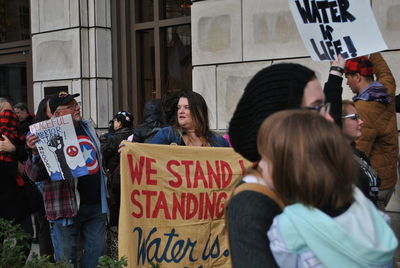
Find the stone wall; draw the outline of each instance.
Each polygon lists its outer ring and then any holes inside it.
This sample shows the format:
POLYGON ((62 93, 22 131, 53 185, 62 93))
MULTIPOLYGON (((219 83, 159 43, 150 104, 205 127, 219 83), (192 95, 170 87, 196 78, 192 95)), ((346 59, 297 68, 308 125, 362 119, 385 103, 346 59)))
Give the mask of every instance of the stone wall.
POLYGON ((77 99, 82 103, 81 107, 83 116, 87 119, 91 119, 97 127, 102 128, 107 127, 113 111, 112 94, 112 71, 111 48, 111 19, 110 0, 31 0, 31 21, 33 66, 34 96, 35 110, 40 100, 44 97, 45 87, 62 86, 67 86, 69 93, 78 93, 82 95, 77 99))
MULTIPOLYGON (((314 62, 308 56, 298 32, 289 9, 287 1, 277 0, 207 0, 193 3, 192 10, 192 31, 193 89, 204 96, 209 106, 210 113, 211 127, 224 132, 227 128, 229 121, 247 82, 260 69, 271 64, 284 61, 297 62, 305 65, 316 71, 322 84, 328 78, 329 63, 314 62)), ((372 0, 372 6, 378 25, 390 50, 383 53, 399 84, 400 79, 400 21, 396 18, 400 11, 400 4, 398 0, 372 0)), ((344 83, 344 98, 351 99, 352 93, 344 83)))

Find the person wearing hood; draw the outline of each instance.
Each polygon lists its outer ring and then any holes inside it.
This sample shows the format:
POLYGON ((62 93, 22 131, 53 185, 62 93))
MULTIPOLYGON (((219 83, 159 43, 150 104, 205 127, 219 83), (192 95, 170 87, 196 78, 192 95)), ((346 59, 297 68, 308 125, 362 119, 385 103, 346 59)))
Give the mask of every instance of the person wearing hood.
POLYGON ((138 127, 133 129, 133 132, 131 136, 129 136, 128 141, 135 142, 144 143, 149 142, 154 135, 163 127, 165 126, 165 118, 161 101, 160 99, 155 99, 146 103, 144 107, 143 115, 144 121, 138 127))
POLYGON ((352 150, 339 128, 316 114, 303 110, 289 110, 274 114, 264 121, 258 134, 257 143, 261 158, 259 165, 262 171, 262 177, 267 187, 276 192, 285 204, 283 212, 274 218, 273 223, 267 234, 270 241, 270 248, 278 265, 282 267, 328 267, 392 267, 392 260, 398 244, 396 237, 388 224, 389 220, 388 216, 377 210, 373 203, 355 186, 358 164, 352 156, 352 150))

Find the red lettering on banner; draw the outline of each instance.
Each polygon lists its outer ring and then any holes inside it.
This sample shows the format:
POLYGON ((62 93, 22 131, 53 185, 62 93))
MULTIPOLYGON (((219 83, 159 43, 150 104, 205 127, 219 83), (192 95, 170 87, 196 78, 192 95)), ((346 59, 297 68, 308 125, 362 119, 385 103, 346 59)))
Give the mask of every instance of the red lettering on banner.
POLYGON ((241 168, 242 172, 242 176, 245 176, 247 170, 244 164, 244 162, 241 158, 241 160, 239 160, 239 164, 241 168))
POLYGON ((182 160, 181 162, 185 167, 185 172, 187 184, 188 189, 189 188, 191 188, 190 173, 190 166, 193 165, 193 161, 187 160, 182 160))
POLYGON ((220 163, 221 161, 222 179, 222 188, 225 188, 231 183, 232 179, 232 170, 230 166, 227 162, 221 160, 220 163))
POLYGON ((200 201, 199 208, 198 219, 202 219, 203 215, 204 199, 205 194, 204 193, 200 193, 200 198, 199 196, 200 201))
POLYGON ((141 192, 138 190, 133 190, 131 194, 131 201, 137 209, 131 215, 136 218, 141 218, 143 217, 155 219, 160 218, 170 220, 176 220, 177 218, 184 219, 189 219, 198 218, 199 220, 204 219, 219 219, 223 217, 224 213, 224 205, 228 197, 227 192, 202 192, 197 194, 189 193, 172 193, 172 204, 168 204, 167 200, 169 198, 164 191, 156 191, 142 190, 141 192), (155 202, 151 202, 153 197, 155 202), (140 199, 141 194, 144 196, 140 199), (161 210, 163 213, 159 214, 161 210))
POLYGON ((150 175, 153 174, 157 174, 157 170, 156 169, 152 169, 151 165, 152 163, 156 163, 156 160, 152 158, 147 158, 146 156, 146 181, 147 185, 157 185, 157 180, 151 179, 150 175))
POLYGON ((162 191, 160 191, 158 197, 156 205, 152 215, 152 218, 157 218, 158 214, 160 209, 162 209, 164 212, 165 219, 171 219, 168 208, 167 199, 166 201, 165 193, 162 191))
POLYGON ((171 165, 178 166, 179 168, 180 164, 179 161, 175 160, 171 160, 167 162, 167 169, 177 180, 175 181, 171 180, 168 182, 171 187, 177 188, 181 186, 182 184, 182 178, 179 173, 172 169, 171 165))
POLYGON ((212 203, 209 196, 207 195, 205 199, 205 208, 204 219, 208 219, 208 216, 209 214, 211 219, 214 218, 214 209, 216 202, 216 192, 213 192, 212 195, 212 203))
POLYGON ((210 189, 213 188, 213 179, 219 189, 221 188, 221 175, 219 162, 217 159, 215 162, 216 170, 216 172, 215 173, 209 161, 206 161, 207 167, 207 172, 209 180, 209 185, 210 189))
POLYGON ((146 218, 150 218, 150 217, 151 211, 150 213, 151 205, 151 196, 157 196, 157 191, 154 191, 142 190, 142 192, 146 197, 146 218))
POLYGON ((187 200, 186 195, 186 193, 181 193, 180 203, 177 196, 176 197, 176 193, 173 193, 173 201, 172 214, 172 218, 174 219, 178 218, 176 216, 177 209, 178 210, 180 214, 182 219, 185 218, 185 200, 187 200))
POLYGON ((222 218, 224 214, 225 202, 225 201, 228 197, 227 193, 225 192, 221 192, 218 197, 217 199, 217 203, 215 207, 216 207, 216 217, 218 218, 222 218))
MULTIPOLYGON (((212 189, 214 186, 214 182, 218 189, 222 189, 227 187, 231 183, 233 176, 233 172, 231 167, 228 162, 220 160, 215 160, 215 169, 212 165, 207 159, 204 163, 198 160, 195 162, 191 160, 171 160, 167 162, 166 167, 169 173, 175 177, 167 181, 169 185, 174 188, 180 188, 183 184, 183 179, 180 173, 173 168, 174 166, 179 167, 184 166, 185 177, 186 181, 186 188, 200 188, 199 181, 202 181, 203 187, 205 189, 212 189)), ((242 174, 245 174, 245 170, 244 162, 240 160, 242 170, 242 174)))
POLYGON ((137 181, 139 186, 141 183, 142 173, 145 160, 145 157, 141 156, 139 160, 139 163, 136 163, 135 167, 133 167, 133 156, 130 154, 127 155, 127 156, 130 173, 132 184, 135 184, 135 178, 137 181))
POLYGON ((141 203, 135 199, 135 195, 139 195, 140 197, 140 191, 138 190, 133 190, 131 194, 131 200, 132 204, 139 208, 139 213, 132 212, 132 216, 136 218, 141 218, 143 215, 143 208, 141 203))
POLYGON ((203 171, 201 166, 200 161, 197 160, 196 163, 196 167, 194 177, 194 183, 193 188, 198 188, 198 181, 201 180, 203 181, 203 184, 204 188, 208 188, 207 182, 203 171))
POLYGON ((196 214, 198 210, 198 201, 195 195, 191 193, 187 193, 186 213, 185 218, 186 219, 192 219, 196 214), (193 207, 193 210, 191 212, 191 208, 193 207), (193 206, 191 204, 193 203, 193 206))

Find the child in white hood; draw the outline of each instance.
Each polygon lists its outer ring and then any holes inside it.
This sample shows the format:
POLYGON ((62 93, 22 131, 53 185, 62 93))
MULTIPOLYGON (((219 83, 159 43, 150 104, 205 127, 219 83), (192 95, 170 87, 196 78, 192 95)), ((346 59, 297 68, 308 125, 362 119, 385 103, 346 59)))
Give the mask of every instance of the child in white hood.
POLYGON ((258 149, 262 158, 259 164, 268 187, 276 191, 286 206, 283 212, 275 218, 273 224, 267 234, 270 240, 270 247, 279 266, 287 268, 296 267, 392 267, 392 259, 398 243, 396 238, 388 223, 389 218, 377 210, 373 204, 354 185, 357 169, 352 150, 341 133, 338 127, 313 111, 290 110, 277 113, 269 117, 260 128, 258 135, 258 149))

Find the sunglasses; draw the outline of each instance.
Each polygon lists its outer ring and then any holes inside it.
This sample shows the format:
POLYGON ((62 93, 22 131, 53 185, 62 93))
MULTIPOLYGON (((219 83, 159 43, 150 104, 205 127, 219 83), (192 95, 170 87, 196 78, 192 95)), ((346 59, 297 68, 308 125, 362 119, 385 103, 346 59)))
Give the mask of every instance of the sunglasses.
POLYGON ((341 117, 344 119, 351 119, 356 121, 361 120, 361 118, 359 114, 349 114, 341 117))

